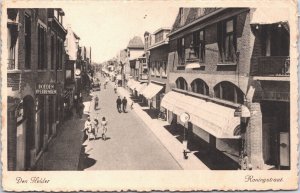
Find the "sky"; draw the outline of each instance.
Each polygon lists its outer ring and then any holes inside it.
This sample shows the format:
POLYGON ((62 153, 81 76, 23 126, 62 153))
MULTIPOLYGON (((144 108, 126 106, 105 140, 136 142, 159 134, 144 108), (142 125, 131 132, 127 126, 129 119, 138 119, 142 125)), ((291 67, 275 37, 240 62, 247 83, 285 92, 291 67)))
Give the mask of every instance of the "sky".
POLYGON ((151 33, 162 27, 172 27, 179 9, 179 5, 173 5, 163 4, 160 2, 148 2, 150 3, 141 2, 121 1, 115 2, 100 1, 91 3, 87 2, 79 4, 69 5, 65 7, 62 7, 65 13, 64 25, 70 24, 74 32, 81 38, 80 43, 81 46, 91 46, 92 52, 92 62, 103 62, 112 58, 115 57, 120 50, 126 48, 130 39, 137 35, 143 39, 143 35, 145 31, 149 31, 151 33))

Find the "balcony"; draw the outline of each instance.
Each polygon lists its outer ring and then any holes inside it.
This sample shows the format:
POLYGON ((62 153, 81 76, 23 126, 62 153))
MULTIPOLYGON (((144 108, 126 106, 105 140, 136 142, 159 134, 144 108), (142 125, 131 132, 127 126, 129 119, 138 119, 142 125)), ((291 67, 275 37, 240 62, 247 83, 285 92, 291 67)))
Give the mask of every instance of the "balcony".
POLYGON ((15 68, 15 59, 8 59, 8 65, 7 69, 10 70, 14 70, 15 68))
POLYGON ((258 57, 257 60, 257 67, 253 70, 252 75, 257 76, 289 76, 290 74, 290 60, 289 56, 264 56, 262 57, 258 57))
POLYGON ((286 92, 270 91, 259 91, 261 92, 256 92, 257 98, 261 100, 274 101, 278 101, 289 102, 290 100, 290 92, 286 92))

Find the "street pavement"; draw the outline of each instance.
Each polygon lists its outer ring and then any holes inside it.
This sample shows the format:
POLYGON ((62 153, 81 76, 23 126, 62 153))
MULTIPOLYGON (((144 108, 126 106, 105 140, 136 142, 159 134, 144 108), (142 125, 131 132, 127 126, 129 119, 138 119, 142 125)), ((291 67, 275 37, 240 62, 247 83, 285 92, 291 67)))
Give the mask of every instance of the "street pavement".
MULTIPOLYGON (((92 120, 96 117, 100 121, 104 115, 108 121, 107 141, 105 141, 101 138, 85 142, 81 152, 78 168, 80 170, 175 170, 182 169, 180 166, 165 147, 136 113, 127 107, 127 113, 118 113, 116 106, 116 101, 118 94, 114 93, 112 85, 108 84, 106 89, 103 89, 104 78, 101 78, 102 87, 100 91, 93 92, 92 95, 99 95, 99 109, 95 111, 93 107, 94 103, 91 103, 90 113, 92 120)), ((130 107, 130 104, 128 100, 128 107, 130 107)))
POLYGON ((83 134, 82 129, 83 129, 86 116, 82 120, 75 116, 63 123, 62 127, 58 131, 57 136, 50 142, 48 151, 44 153, 38 162, 36 170, 126 170, 178 170, 182 169, 205 170, 209 168, 191 152, 188 159, 184 159, 182 151, 183 147, 182 143, 165 129, 167 122, 152 118, 144 111, 146 107, 142 107, 135 103, 133 109, 130 109, 131 100, 128 91, 122 87, 118 87, 118 94, 114 93, 112 83, 108 84, 106 89, 103 89, 104 78, 101 78, 102 86, 101 91, 92 92, 90 95, 84 96, 84 114, 91 114, 91 119, 97 118, 100 122, 103 116, 107 117, 108 123, 107 141, 103 141, 101 137, 90 141, 82 142, 83 134), (119 94, 122 98, 126 96, 128 103, 127 113, 118 113, 116 106, 116 99, 119 94), (94 101, 92 98, 97 95, 99 98, 99 108, 94 111, 94 101))

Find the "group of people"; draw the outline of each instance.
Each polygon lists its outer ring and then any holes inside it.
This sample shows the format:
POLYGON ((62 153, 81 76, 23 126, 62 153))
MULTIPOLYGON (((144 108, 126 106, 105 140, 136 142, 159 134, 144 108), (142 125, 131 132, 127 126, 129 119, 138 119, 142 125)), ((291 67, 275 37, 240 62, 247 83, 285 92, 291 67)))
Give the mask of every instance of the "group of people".
POLYGON ((119 95, 116 101, 117 107, 118 112, 121 113, 123 109, 123 112, 126 113, 127 104, 127 100, 125 96, 122 100, 120 96, 119 95), (122 109, 121 111, 121 107, 122 105, 122 109))
POLYGON ((89 141, 92 139, 97 139, 100 133, 103 140, 105 141, 106 139, 107 125, 107 121, 105 117, 102 117, 101 123, 99 125, 99 120, 95 118, 92 122, 90 117, 88 114, 84 127, 83 131, 84 133, 84 141, 88 139, 89 141), (102 128, 102 132, 101 133, 101 128, 102 128))

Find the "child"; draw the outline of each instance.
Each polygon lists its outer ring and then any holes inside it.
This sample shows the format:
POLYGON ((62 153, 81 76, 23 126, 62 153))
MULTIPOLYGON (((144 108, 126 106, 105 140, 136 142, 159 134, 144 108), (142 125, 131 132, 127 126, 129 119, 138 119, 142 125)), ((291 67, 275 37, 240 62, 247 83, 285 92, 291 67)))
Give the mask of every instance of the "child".
POLYGON ((106 119, 107 118, 103 117, 101 122, 102 130, 103 128, 102 138, 105 142, 106 139, 107 126, 107 122, 106 119))

